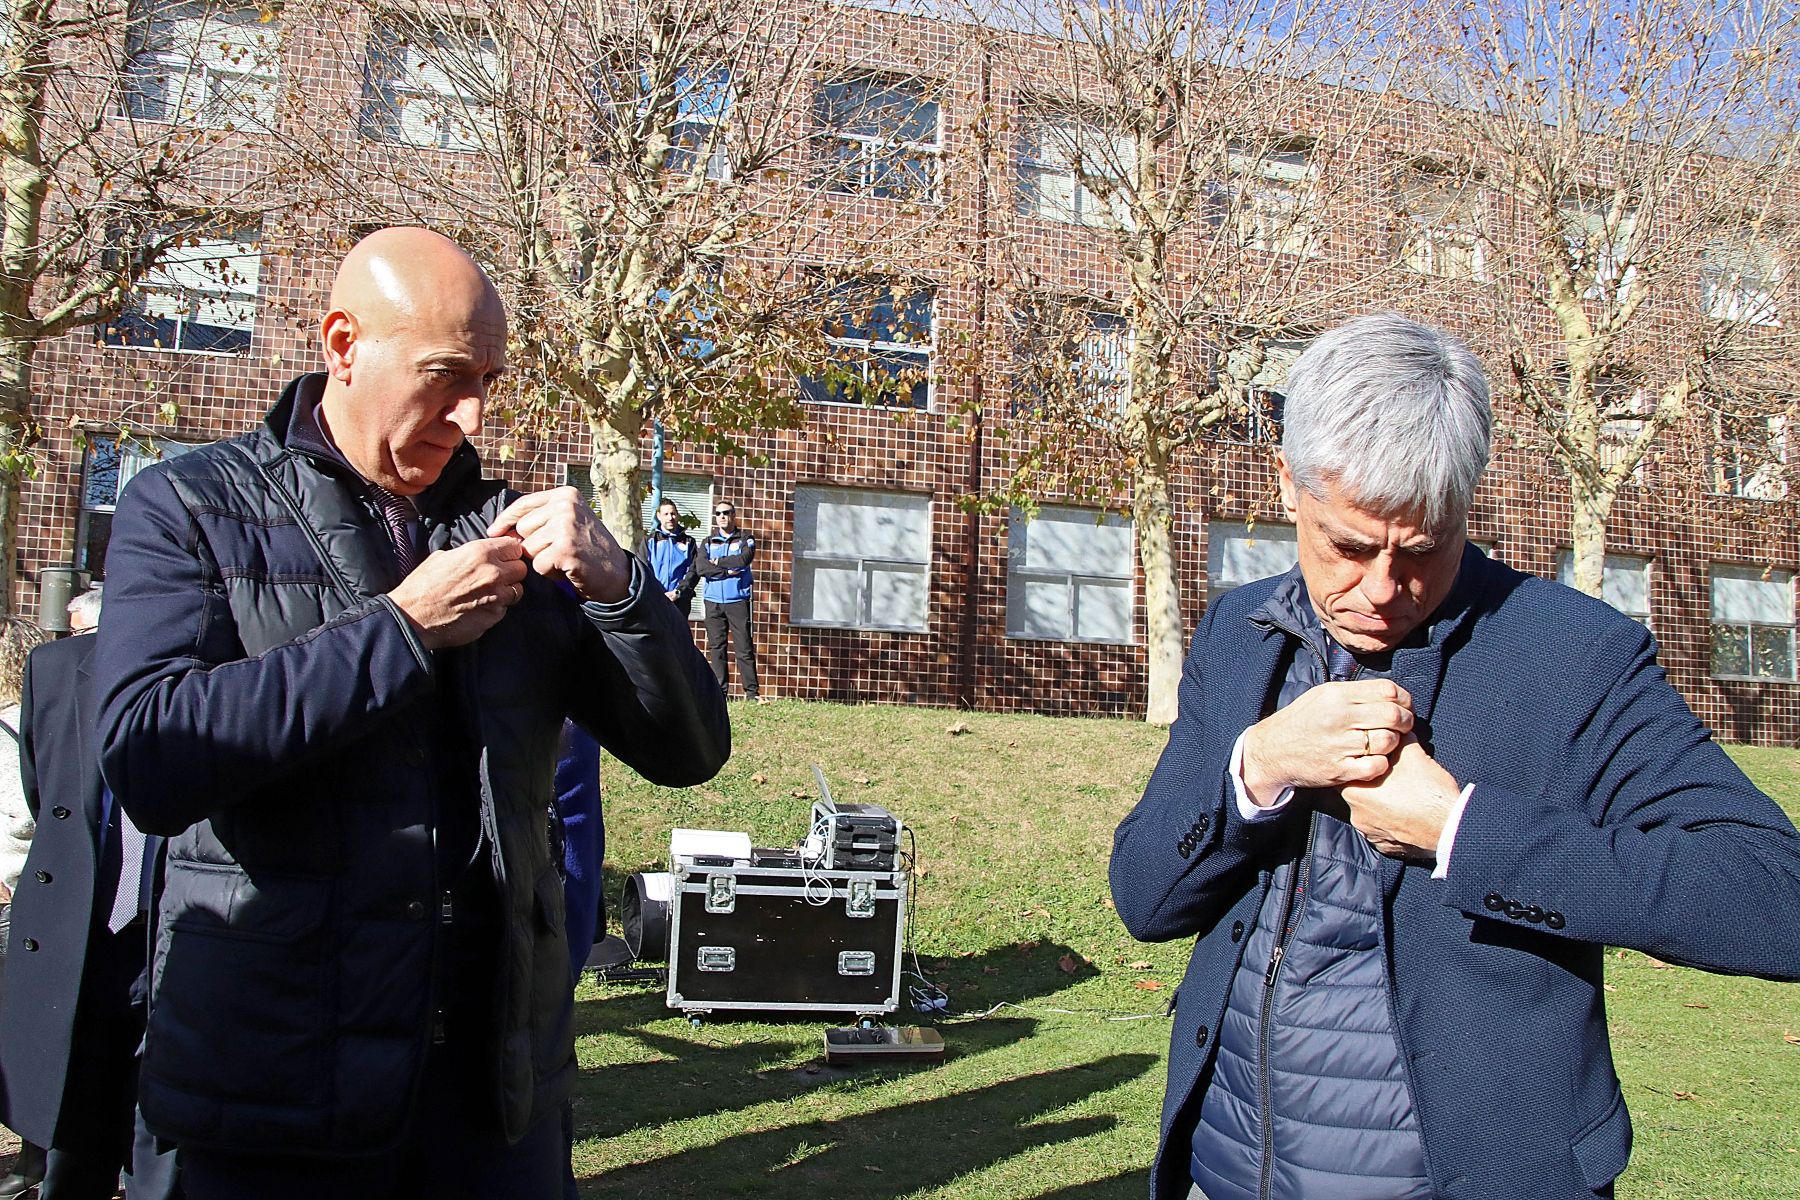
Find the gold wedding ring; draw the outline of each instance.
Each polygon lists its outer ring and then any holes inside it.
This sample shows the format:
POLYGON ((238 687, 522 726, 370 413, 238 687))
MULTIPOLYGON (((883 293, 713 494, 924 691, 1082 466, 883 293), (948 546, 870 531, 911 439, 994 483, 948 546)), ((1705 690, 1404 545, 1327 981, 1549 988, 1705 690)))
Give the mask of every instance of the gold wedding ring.
POLYGON ((1365 728, 1360 731, 1363 733, 1365 743, 1363 756, 1372 756, 1372 742, 1369 730, 1365 728))

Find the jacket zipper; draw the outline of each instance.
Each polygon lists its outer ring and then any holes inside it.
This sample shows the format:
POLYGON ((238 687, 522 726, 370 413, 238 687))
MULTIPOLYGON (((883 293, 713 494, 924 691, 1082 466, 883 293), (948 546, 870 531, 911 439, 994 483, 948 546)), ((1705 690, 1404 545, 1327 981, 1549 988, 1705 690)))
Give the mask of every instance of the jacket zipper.
MULTIPOLYGON (((1268 1058, 1268 1043, 1275 989, 1288 942, 1293 932, 1294 910, 1297 902, 1302 903, 1309 881, 1311 863, 1315 847, 1318 817, 1315 813, 1310 821, 1303 851, 1294 864, 1276 932, 1276 941, 1265 975, 1259 1027, 1258 1054, 1259 1105, 1261 1118, 1262 1152, 1259 1187, 1260 1200, 1271 1200, 1273 1152, 1272 1088, 1268 1058)), ((1320 663, 1329 681, 1329 662, 1327 658, 1320 663)), ((1360 673, 1360 666, 1352 677, 1360 673)))

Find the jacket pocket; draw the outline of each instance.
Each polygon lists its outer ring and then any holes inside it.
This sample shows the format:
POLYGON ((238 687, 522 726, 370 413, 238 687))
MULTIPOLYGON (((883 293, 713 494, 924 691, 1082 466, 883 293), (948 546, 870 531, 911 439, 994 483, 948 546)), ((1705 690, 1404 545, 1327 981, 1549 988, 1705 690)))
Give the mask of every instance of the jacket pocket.
POLYGON ((260 874, 254 879, 235 866, 171 861, 162 904, 164 922, 158 933, 154 993, 145 1052, 145 1071, 161 1085, 214 1102, 293 1105, 322 1102, 329 1077, 328 975, 324 933, 331 886, 324 879, 260 874))
POLYGON ((1575 1138, 1573 1152, 1584 1181, 1592 1191, 1601 1192, 1626 1168, 1632 1144, 1632 1133, 1628 1110, 1621 1092, 1615 1090, 1612 1104, 1602 1116, 1575 1138))

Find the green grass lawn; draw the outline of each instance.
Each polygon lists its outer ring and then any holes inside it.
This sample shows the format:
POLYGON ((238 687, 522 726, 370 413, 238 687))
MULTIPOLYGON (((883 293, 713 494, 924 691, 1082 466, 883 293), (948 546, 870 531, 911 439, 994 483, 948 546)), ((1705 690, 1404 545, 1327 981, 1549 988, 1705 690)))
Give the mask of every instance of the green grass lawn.
MULTIPOLYGON (((884 804, 918 830, 921 874, 915 936, 928 970, 951 994, 952 1018, 938 1023, 950 1050, 940 1066, 839 1069, 823 1064, 819 1019, 772 1023, 716 1019, 696 1029, 664 1006, 661 991, 582 984, 577 1164, 588 1197, 1054 1197, 1058 1200, 1140 1197, 1154 1144, 1169 1026, 1161 1011, 1186 962, 1187 944, 1144 946, 1128 938, 1108 905, 1105 867, 1112 830, 1141 793, 1165 734, 1137 723, 782 702, 762 707, 733 705, 735 756, 712 784, 683 792, 651 787, 612 762, 605 767, 611 898, 623 872, 661 866, 672 826, 744 830, 760 845, 789 845, 803 834, 814 792, 810 763, 822 763, 838 797, 884 804)), ((1608 958, 1614 1047, 1637 1130, 1636 1154, 1618 1192, 1624 1200, 1800 1197, 1800 1043, 1800 989, 1701 974, 1618 951, 1608 958)), ((1800 813, 1800 753, 1734 748, 1739 763, 1792 813, 1800 813)))

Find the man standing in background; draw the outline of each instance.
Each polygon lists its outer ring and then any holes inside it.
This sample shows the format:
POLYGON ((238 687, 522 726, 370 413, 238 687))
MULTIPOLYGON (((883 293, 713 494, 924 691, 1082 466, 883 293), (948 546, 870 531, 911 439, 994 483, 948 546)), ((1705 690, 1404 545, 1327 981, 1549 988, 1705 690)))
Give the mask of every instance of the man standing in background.
POLYGON ((674 500, 664 497, 656 509, 656 527, 647 534, 642 556, 669 600, 686 615, 698 581, 695 565, 698 554, 697 544, 682 523, 680 511, 674 500))
POLYGON ((752 564, 756 548, 755 540, 737 525, 734 504, 722 500, 714 504, 716 531, 706 540, 695 565, 702 580, 708 651, 713 671, 722 689, 726 686, 728 637, 736 640, 738 668, 745 696, 761 703, 756 667, 756 653, 751 631, 752 564))

